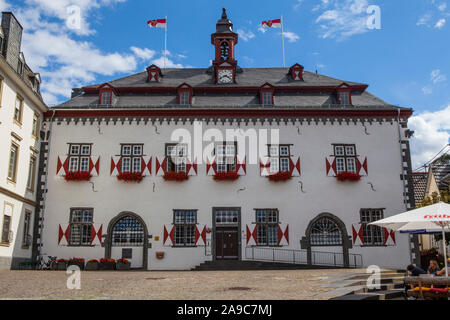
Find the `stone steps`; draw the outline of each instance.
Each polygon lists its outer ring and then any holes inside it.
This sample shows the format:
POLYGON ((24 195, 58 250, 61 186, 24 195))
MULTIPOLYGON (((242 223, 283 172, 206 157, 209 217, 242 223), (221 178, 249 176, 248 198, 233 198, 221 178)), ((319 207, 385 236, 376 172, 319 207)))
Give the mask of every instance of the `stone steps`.
POLYGON ((289 270, 312 269, 336 269, 335 267, 331 267, 317 266, 312 267, 307 265, 293 264, 286 263, 266 262, 252 261, 222 260, 217 260, 215 261, 207 261, 191 269, 193 271, 207 271, 244 270, 289 270))

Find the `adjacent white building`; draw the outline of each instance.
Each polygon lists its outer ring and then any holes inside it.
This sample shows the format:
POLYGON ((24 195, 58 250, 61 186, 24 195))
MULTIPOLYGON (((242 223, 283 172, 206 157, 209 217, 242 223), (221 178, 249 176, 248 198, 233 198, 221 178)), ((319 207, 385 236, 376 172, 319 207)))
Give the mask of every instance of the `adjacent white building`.
POLYGON ((40 152, 40 123, 47 108, 40 94, 40 74, 33 73, 27 65, 23 54, 20 50, 22 27, 13 14, 9 12, 3 12, 0 31, 0 137, 0 144, 2 152, 0 156, 0 254, 0 269, 18 268, 21 262, 31 259, 34 222, 35 217, 38 176, 38 167, 40 152))
POLYGON ((105 83, 74 90, 73 98, 45 113, 46 128, 51 131, 49 151, 44 160, 43 185, 48 190, 44 209, 40 214, 43 221, 40 238, 40 253, 65 258, 128 258, 134 268, 175 270, 192 268, 206 261, 234 260, 293 262, 312 265, 359 266, 378 265, 382 267, 403 268, 411 261, 409 237, 378 227, 367 226, 370 222, 406 211, 414 200, 407 123, 413 110, 391 105, 369 93, 365 84, 340 80, 307 71, 299 64, 286 68, 239 68, 235 54, 238 37, 232 30, 233 25, 224 12, 210 41, 215 49, 214 61, 209 69, 161 69, 153 65, 144 72, 105 83), (241 130, 252 137, 244 140, 226 136, 226 129, 241 130), (173 140, 174 134, 188 133, 193 138, 183 141, 173 140), (260 139, 271 132, 278 133, 279 139, 260 139), (198 151, 205 148, 211 151, 204 159, 198 151), (251 152, 254 140, 258 147, 258 154, 251 152))

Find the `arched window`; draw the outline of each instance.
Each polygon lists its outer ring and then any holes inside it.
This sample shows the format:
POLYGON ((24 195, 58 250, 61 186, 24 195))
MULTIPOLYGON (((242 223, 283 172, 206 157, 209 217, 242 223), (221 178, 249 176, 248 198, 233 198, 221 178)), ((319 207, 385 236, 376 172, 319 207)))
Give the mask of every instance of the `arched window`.
POLYGON ((121 219, 114 225, 112 233, 112 246, 144 246, 144 229, 142 225, 139 220, 135 218, 130 216, 126 216, 121 219))
POLYGON ((226 60, 228 60, 229 56, 229 45, 227 41, 223 41, 220 46, 221 52, 221 59, 225 61, 226 60))
POLYGON ((331 219, 326 217, 323 217, 315 221, 311 229, 310 240, 310 245, 327 246, 338 246, 342 245, 342 236, 341 231, 338 226, 336 222, 331 219))

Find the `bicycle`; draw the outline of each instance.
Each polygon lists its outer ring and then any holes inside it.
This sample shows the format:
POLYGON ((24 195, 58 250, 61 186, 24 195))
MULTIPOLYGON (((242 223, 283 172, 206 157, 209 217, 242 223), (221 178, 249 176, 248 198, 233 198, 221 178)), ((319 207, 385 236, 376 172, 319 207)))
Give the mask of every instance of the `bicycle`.
POLYGON ((37 260, 36 269, 39 270, 53 270, 56 263, 56 261, 57 257, 53 256, 45 255, 46 254, 42 255, 39 255, 37 260))

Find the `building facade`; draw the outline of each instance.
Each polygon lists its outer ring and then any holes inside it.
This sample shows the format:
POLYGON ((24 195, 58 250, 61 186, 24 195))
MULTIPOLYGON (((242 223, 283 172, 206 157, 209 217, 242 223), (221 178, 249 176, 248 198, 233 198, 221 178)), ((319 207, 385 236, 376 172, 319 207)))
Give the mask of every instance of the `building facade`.
POLYGON ((23 54, 20 50, 21 45, 22 27, 13 14, 9 12, 3 12, 0 31, 0 130, 2 155, 0 157, 0 224, 0 269, 17 268, 22 261, 31 259, 34 222, 35 217, 38 176, 38 167, 40 155, 40 124, 47 108, 43 102, 40 92, 40 75, 33 72, 27 65, 23 54))
POLYGON ((225 11, 210 38, 214 51, 212 66, 206 69, 161 69, 153 64, 144 72, 105 83, 74 90, 72 99, 45 113, 46 128, 51 131, 48 153, 44 160, 43 184, 48 191, 40 218, 44 221, 37 253, 66 258, 128 258, 133 267, 154 270, 188 270, 208 260, 247 260, 293 262, 312 265, 359 266, 378 265, 383 267, 402 268, 411 261, 409 236, 367 225, 373 221, 405 211, 414 201, 409 150, 407 122, 413 110, 393 106, 369 93, 365 84, 340 80, 306 71, 300 63, 288 68, 239 68, 235 49, 239 39, 225 11))

